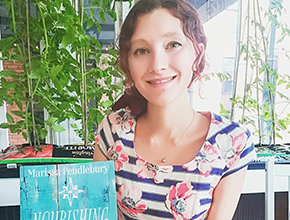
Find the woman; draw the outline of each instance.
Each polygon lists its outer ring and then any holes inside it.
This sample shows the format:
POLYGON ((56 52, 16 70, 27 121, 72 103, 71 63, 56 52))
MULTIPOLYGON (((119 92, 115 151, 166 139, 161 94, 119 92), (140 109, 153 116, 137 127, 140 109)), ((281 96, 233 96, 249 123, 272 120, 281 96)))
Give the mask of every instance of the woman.
POLYGON ((118 64, 127 75, 126 94, 116 103, 115 108, 125 107, 107 116, 100 125, 96 137, 96 145, 94 157, 94 161, 109 160, 114 160, 116 178, 118 213, 118 219, 183 219, 231 220, 238 202, 248 164, 253 160, 255 154, 249 131, 231 122, 212 113, 194 111, 188 101, 187 89, 195 78, 199 79, 205 65, 204 56, 204 51, 206 47, 206 38, 196 10, 188 2, 181 0, 141 0, 130 11, 122 27, 119 42, 119 53, 118 64))

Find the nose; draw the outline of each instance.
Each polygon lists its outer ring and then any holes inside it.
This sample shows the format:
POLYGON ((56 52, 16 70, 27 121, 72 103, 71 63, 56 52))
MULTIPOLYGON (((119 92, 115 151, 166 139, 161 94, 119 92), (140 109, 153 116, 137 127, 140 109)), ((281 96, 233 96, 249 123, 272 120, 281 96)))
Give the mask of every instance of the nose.
POLYGON ((161 49, 157 49, 159 50, 152 51, 151 54, 151 62, 149 68, 149 72, 154 73, 159 73, 164 70, 168 68, 168 57, 166 51, 165 51, 161 49))

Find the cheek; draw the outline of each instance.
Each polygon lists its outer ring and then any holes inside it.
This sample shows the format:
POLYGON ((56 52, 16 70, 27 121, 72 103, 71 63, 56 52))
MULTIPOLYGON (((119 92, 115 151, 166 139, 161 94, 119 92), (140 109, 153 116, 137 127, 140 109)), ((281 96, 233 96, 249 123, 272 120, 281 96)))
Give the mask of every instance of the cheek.
POLYGON ((128 65, 131 75, 131 76, 134 81, 140 79, 138 78, 142 77, 143 72, 147 69, 145 60, 131 58, 131 60, 129 57, 128 61, 128 65))
POLYGON ((193 64, 196 58, 194 54, 188 50, 186 51, 182 51, 181 53, 177 54, 175 54, 174 58, 173 56, 170 62, 171 62, 171 65, 178 69, 181 73, 186 74, 190 74, 190 76, 193 72, 192 70, 193 64))
POLYGON ((136 73, 136 66, 134 60, 129 58, 128 61, 128 65, 131 76, 133 80, 134 80, 136 73))

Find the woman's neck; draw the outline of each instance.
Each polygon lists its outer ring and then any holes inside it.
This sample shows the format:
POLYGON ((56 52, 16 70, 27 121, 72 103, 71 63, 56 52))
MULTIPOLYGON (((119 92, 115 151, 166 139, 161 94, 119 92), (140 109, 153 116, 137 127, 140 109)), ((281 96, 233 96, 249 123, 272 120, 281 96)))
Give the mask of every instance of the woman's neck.
POLYGON ((148 103, 147 111, 144 116, 144 119, 155 135, 163 135, 161 136, 168 135, 169 138, 177 132, 175 131, 186 129, 194 119, 195 113, 191 106, 190 106, 188 102, 180 102, 178 103, 174 103, 164 106, 158 106, 148 103))

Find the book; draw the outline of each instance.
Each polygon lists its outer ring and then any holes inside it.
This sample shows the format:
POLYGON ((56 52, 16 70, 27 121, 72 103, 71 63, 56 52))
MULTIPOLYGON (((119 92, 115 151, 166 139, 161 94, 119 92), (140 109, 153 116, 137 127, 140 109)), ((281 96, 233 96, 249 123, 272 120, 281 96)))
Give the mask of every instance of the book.
POLYGON ((106 161, 104 162, 92 162, 68 164, 38 165, 20 167, 20 219, 23 220, 110 220, 117 220, 116 192, 115 183, 114 165, 113 161, 106 161))

